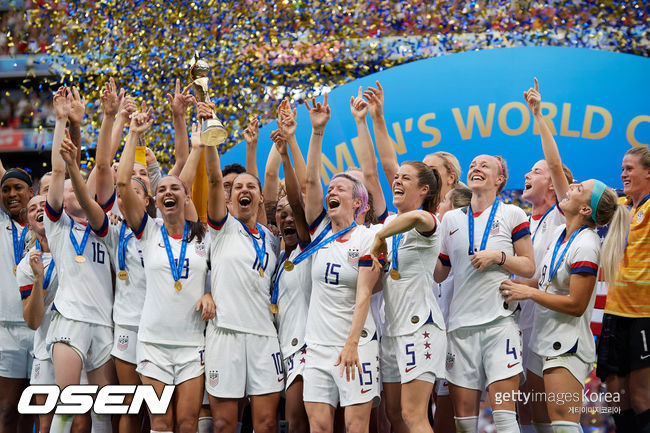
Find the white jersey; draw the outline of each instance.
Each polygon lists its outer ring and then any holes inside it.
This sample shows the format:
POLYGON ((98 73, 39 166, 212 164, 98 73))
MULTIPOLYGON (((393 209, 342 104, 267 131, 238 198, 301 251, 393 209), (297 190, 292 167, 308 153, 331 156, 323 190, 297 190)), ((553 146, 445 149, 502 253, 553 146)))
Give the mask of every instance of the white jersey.
MULTIPOLYGON (((138 340, 149 343, 183 346, 198 346, 203 344, 205 323, 201 318, 201 312, 195 309, 204 292, 209 253, 209 238, 205 237, 200 241, 196 238, 187 243, 186 254, 179 281, 183 284, 181 290, 176 290, 174 280, 161 230, 162 222, 151 218, 145 214, 140 228, 134 234, 140 240, 145 266, 146 292, 138 333, 138 340)), ((169 235, 168 238, 174 259, 178 261, 182 243, 182 235, 174 236, 169 235)))
POLYGON ((259 261, 252 240, 261 245, 261 234, 257 230, 251 231, 253 238, 248 234, 239 220, 228 214, 223 221, 216 222, 208 219, 211 230, 211 287, 217 310, 215 321, 216 327, 242 332, 265 336, 278 337, 270 310, 271 279, 276 266, 280 247, 278 238, 267 229, 263 227, 265 243, 265 257, 261 267, 265 271, 262 278, 259 273, 259 261))
MULTIPOLYGON (((364 226, 358 226, 351 231, 350 239, 333 241, 319 250, 313 255, 311 276, 312 282, 312 294, 309 307, 306 331, 306 341, 308 345, 315 344, 330 346, 344 346, 349 334, 356 302, 357 280, 360 267, 371 267, 373 262, 368 254, 374 238, 374 232, 364 226)), ((369 313, 366 318, 358 345, 362 345, 376 338, 376 326, 374 322, 373 315, 369 313)), ((323 213, 312 226, 317 225, 311 232, 314 239, 331 220, 323 213)), ((331 231, 326 237, 331 236, 331 231)))
MULTIPOLYGON (((434 283, 433 275, 440 248, 440 237, 436 230, 429 234, 421 234, 414 228, 402 235, 398 249, 397 256, 399 279, 395 280, 391 277, 389 272, 392 268, 393 252, 393 236, 386 239, 388 255, 386 259, 388 264, 383 275, 383 291, 385 302, 386 322, 386 335, 393 337, 411 334, 416 331, 431 318, 434 324, 441 329, 445 329, 444 319, 431 289, 434 283)), ((398 215, 390 215, 384 224, 390 224, 398 215)), ((437 229, 438 222, 434 215, 437 229)))
MULTIPOLYGON (((510 277, 509 272, 495 263, 482 272, 475 269, 471 263, 471 256, 468 252, 469 248, 468 207, 451 210, 446 213, 440 226, 442 240, 440 259, 443 264, 451 267, 454 272, 454 291, 449 312, 448 332, 458 328, 486 324, 498 318, 511 315, 517 306, 516 302, 506 304, 499 290, 500 284, 510 277)), ((485 249, 501 251, 514 256, 514 242, 529 234, 529 222, 523 210, 516 206, 500 203, 493 222, 485 249)), ((474 247, 478 252, 491 208, 489 207, 478 215, 474 214, 474 247)))
MULTIPOLYGON (((304 346, 305 342, 305 327, 311 293, 311 268, 312 258, 310 257, 296 265, 292 271, 282 271, 278 284, 278 313, 276 317, 280 347, 283 358, 287 358, 304 346)), ((288 260, 294 260, 302 250, 297 247, 289 254, 288 260)), ((279 264, 276 272, 280 272, 283 264, 279 264)), ((285 257, 283 252, 281 257, 285 257)))
MULTIPOLYGON (((22 305, 17 282, 13 270, 17 263, 15 263, 13 238, 12 233, 12 226, 14 227, 18 242, 25 227, 16 222, 6 213, 0 209, 0 244, 1 248, 0 257, 0 277, 3 283, 0 286, 0 323, 4 322, 14 325, 25 324, 22 313, 22 305)), ((31 238, 31 233, 26 233, 24 240, 24 247, 20 254, 19 262, 27 251, 27 246, 31 238)))
POLYGON ((110 226, 106 239, 106 243, 109 248, 116 276, 115 281, 115 298, 113 308, 113 320, 118 325, 138 327, 144 303, 146 287, 144 264, 140 242, 133 234, 130 228, 127 227, 124 221, 119 224, 110 226), (126 227, 124 237, 128 242, 124 253, 125 269, 129 276, 126 280, 119 279, 119 239, 122 224, 126 227))
MULTIPOLYGON (((590 363, 596 361, 595 345, 590 325, 597 290, 593 290, 587 309, 580 317, 576 317, 551 310, 538 304, 535 304, 534 323, 530 346, 532 351, 541 356, 555 356, 567 353, 574 353, 584 361, 590 363)), ((539 282, 539 290, 545 290, 549 293, 565 296, 570 295, 570 278, 573 273, 590 274, 596 276, 598 272, 600 249, 600 239, 595 229, 584 229, 575 238, 569 247, 550 285, 547 284, 550 272, 550 264, 555 244, 566 226, 562 225, 556 229, 554 239, 550 248, 545 257, 539 282)), ((565 242, 561 245, 556 258, 556 262, 566 247, 568 238, 565 238, 565 242)))
MULTIPOLYGON (((34 357, 41 360, 51 359, 46 347, 46 337, 51 322, 52 310, 51 308, 58 288, 58 278, 56 266, 52 260, 52 254, 47 252, 42 252, 43 273, 44 279, 52 265, 51 276, 47 287, 44 287, 44 313, 39 328, 36 330, 34 338, 34 357)), ((31 294, 33 287, 34 277, 33 272, 29 263, 29 252, 23 258, 18 266, 16 276, 20 290, 20 295, 23 300, 27 299, 31 294)))
MULTIPOLYGON (((565 218, 558 206, 554 205, 547 213, 539 218, 533 216, 529 218, 530 224, 530 230, 533 244, 536 269, 533 279, 539 280, 544 258, 549 248, 554 241, 553 236, 557 227, 565 223, 565 218)), ((521 310, 519 320, 521 329, 528 329, 533 327, 533 314, 535 307, 535 303, 531 300, 520 301, 521 310)))
POLYGON ((451 301, 453 297, 454 288, 454 284, 453 269, 451 269, 447 277, 443 282, 439 283, 434 283, 434 288, 433 292, 437 301, 438 305, 440 309, 445 322, 445 325, 448 326, 449 312, 451 301))
POLYGON ((113 295, 110 258, 104 238, 108 232, 108 218, 106 217, 102 228, 97 232, 91 230, 82 255, 86 260, 81 264, 75 260, 77 254, 70 238, 71 231, 80 247, 87 226, 75 222, 62 209, 57 212, 46 202, 44 226, 52 256, 56 264, 59 277, 59 287, 56 294, 53 308, 62 314, 65 318, 78 321, 112 327, 112 315, 113 295))

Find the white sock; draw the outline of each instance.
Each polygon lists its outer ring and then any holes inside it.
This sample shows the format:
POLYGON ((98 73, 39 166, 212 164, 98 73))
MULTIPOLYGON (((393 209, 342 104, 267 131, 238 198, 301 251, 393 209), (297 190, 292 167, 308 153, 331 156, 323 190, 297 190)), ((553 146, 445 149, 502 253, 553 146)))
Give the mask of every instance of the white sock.
POLYGON ((583 433, 583 429, 579 424, 567 421, 555 421, 551 423, 554 433, 583 433))
POLYGON ((477 415, 472 417, 454 417, 457 433, 478 433, 478 419, 477 415))
POLYGON ((538 433, 553 433, 553 428, 551 424, 549 423, 533 423, 533 424, 535 428, 538 433))
POLYGON ((111 416, 109 415, 102 415, 98 414, 91 410, 92 428, 92 433, 112 433, 112 429, 111 416))
POLYGON ((71 428, 74 417, 74 415, 70 415, 54 414, 51 424, 50 433, 70 433, 71 428))
POLYGON ((537 433, 537 429, 531 424, 528 424, 524 425, 520 424, 520 432, 523 433, 537 433))
POLYGON ((493 410, 493 417, 495 424, 497 433, 520 433, 519 426, 516 419, 516 411, 500 410, 493 410))
POLYGON ((212 417, 199 417, 198 422, 198 429, 197 433, 212 433, 213 431, 213 421, 212 417))

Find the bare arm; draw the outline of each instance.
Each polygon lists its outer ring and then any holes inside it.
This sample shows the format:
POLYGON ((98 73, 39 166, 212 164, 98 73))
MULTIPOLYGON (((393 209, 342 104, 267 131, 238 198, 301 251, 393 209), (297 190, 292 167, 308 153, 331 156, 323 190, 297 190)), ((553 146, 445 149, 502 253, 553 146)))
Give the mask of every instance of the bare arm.
POLYGON ((345 371, 347 381, 355 380, 355 365, 361 375, 362 370, 358 354, 358 346, 361 334, 370 306, 370 300, 373 290, 380 276, 380 272, 369 267, 360 267, 356 290, 356 298, 350 331, 345 344, 334 366, 341 365, 340 370, 341 377, 345 371))
POLYGON ((257 166, 257 160, 256 155, 259 133, 258 119, 253 118, 243 133, 246 144, 246 163, 245 167, 248 172, 259 178, 257 166))
POLYGON ((358 156, 364 179, 364 183, 373 199, 374 207, 374 213, 378 216, 384 212, 387 208, 383 192, 380 183, 374 151, 374 148, 366 120, 368 109, 368 103, 362 97, 362 89, 360 86, 357 98, 351 97, 350 102, 351 111, 356 123, 359 139, 358 156))
POLYGON ((88 189, 81 175, 79 168, 76 164, 76 148, 70 139, 65 139, 62 144, 61 153, 66 165, 73 187, 75 195, 81 207, 84 211, 92 229, 97 232, 103 228, 107 218, 101 206, 90 197, 88 189))
POLYGON ((293 158, 293 167, 299 183, 303 192, 305 187, 306 177, 306 168, 305 161, 301 152, 295 136, 295 134, 297 127, 297 113, 295 108, 292 108, 290 102, 284 99, 280 106, 278 120, 278 128, 286 138, 291 155, 293 158))
POLYGON ((281 139, 277 141, 275 140, 275 145, 282 159, 285 176, 285 185, 287 192, 287 199, 292 210, 298 236, 301 244, 306 245, 310 243, 310 235, 305 216, 304 205, 302 199, 302 195, 299 182, 289 157, 287 143, 281 139))
POLYGON ((85 113, 85 102, 83 98, 81 98, 77 88, 73 86, 71 94, 71 108, 69 118, 69 131, 71 139, 77 148, 76 161, 77 165, 80 165, 81 157, 81 133, 80 126, 85 113))
POLYGON ((266 163, 264 181, 262 194, 264 198, 264 208, 272 207, 274 208, 278 200, 279 178, 279 169, 282 159, 275 146, 272 146, 269 152, 268 158, 266 163))
POLYGON ((451 268, 452 267, 444 265, 439 258, 436 263, 435 269, 434 272, 434 281, 438 283, 442 283, 445 279, 446 280, 450 272, 451 268))
MULTIPOLYGON (((44 275, 43 265, 40 256, 42 251, 36 250, 32 250, 29 255, 30 265, 33 275, 33 280, 31 292, 29 296, 22 300, 23 313, 23 317, 27 325, 31 329, 36 330, 41 324, 45 309, 44 304, 44 291, 43 287, 44 275)), ((52 266, 53 262, 49 264, 52 266)))
POLYGON ((306 179, 306 196, 305 211, 306 219, 309 225, 316 220, 323 210, 323 192, 321 184, 320 176, 322 145, 324 130, 332 112, 327 104, 328 95, 325 93, 323 104, 317 103, 312 98, 312 108, 307 102, 306 105, 310 115, 312 126, 312 131, 308 153, 306 179))
MULTIPOLYGON (((205 162, 208 180, 208 207, 207 212, 209 220, 217 222, 223 221, 227 215, 226 198, 223 186, 223 178, 220 166, 220 160, 216 146, 205 146, 205 162)), ((211 112, 209 106, 204 103, 197 103, 198 113, 198 118, 204 118, 211 112)), ((192 126, 192 135, 197 134, 200 138, 201 125, 192 126)))
POLYGON ((65 87, 60 87, 57 91, 54 97, 53 103, 56 114, 56 120, 51 153, 52 177, 47 199, 47 203, 56 211, 61 211, 63 204, 64 185, 65 177, 65 163, 60 154, 61 147, 64 137, 70 135, 65 128, 70 111, 70 91, 65 87))
POLYGON ((395 149, 390 138, 383 112, 384 96, 383 89, 378 81, 376 81, 377 89, 370 87, 365 91, 363 96, 368 100, 370 114, 373 121, 373 130, 375 137, 378 155, 384 172, 389 184, 392 182, 399 168, 395 149))
POLYGON ((124 216, 129 227, 135 232, 139 229, 145 214, 145 209, 131 185, 131 180, 135 155, 135 149, 139 138, 151 125, 154 121, 150 118, 151 112, 150 108, 147 113, 140 113, 134 114, 131 122, 130 129, 121 157, 117 172, 117 188, 121 198, 125 212, 124 216))
POLYGON ((180 87, 180 80, 176 78, 175 85, 174 95, 167 94, 172 113, 172 120, 174 131, 175 157, 176 161, 174 166, 170 172, 170 174, 178 175, 182 170, 188 158, 190 152, 189 147, 188 133, 185 115, 188 107, 194 98, 189 92, 191 84, 184 88, 182 93, 180 87))
POLYGON ((98 202, 104 204, 111 198, 114 190, 114 184, 111 163, 112 158, 111 133, 114 126, 116 117, 124 94, 123 89, 118 95, 113 77, 111 77, 101 97, 101 101, 104 115, 99 134, 96 155, 95 178, 96 187, 95 192, 98 202))
POLYGON ((571 274, 569 282, 569 287, 570 291, 569 296, 548 293, 537 288, 533 288, 527 285, 509 280, 502 283, 500 290, 505 297, 507 302, 514 300, 531 299, 538 304, 555 311, 572 316, 579 317, 583 315, 589 304, 596 281, 596 276, 588 274, 571 274))
POLYGON ((564 174, 562 160, 557 145, 549 128, 545 120, 541 114, 541 98, 537 80, 535 77, 535 89, 532 88, 523 94, 529 107, 534 116, 535 120, 539 126, 543 152, 548 166, 555 191, 557 200, 560 201, 565 197, 569 187, 569 183, 564 174))

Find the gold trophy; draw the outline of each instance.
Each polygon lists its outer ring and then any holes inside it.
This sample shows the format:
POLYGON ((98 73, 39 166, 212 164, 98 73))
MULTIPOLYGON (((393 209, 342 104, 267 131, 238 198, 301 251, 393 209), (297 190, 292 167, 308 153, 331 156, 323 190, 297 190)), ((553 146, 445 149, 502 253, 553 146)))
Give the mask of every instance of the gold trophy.
MULTIPOLYGON (((206 61, 200 59, 198 52, 195 52, 194 57, 190 65, 190 77, 192 81, 196 99, 199 102, 209 102, 208 88, 210 67, 206 61)), ((216 146, 224 142, 228 135, 221 121, 217 117, 213 111, 211 118, 202 119, 202 124, 201 139, 204 144, 210 146, 216 146)))

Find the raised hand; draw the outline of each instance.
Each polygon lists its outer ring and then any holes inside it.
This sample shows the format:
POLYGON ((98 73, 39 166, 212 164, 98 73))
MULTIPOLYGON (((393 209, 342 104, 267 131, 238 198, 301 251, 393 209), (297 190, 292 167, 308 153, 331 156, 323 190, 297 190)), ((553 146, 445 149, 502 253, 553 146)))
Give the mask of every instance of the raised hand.
POLYGON ((153 124, 153 120, 151 116, 152 112, 151 107, 145 112, 140 112, 134 113, 131 117, 131 122, 129 130, 139 136, 143 136, 146 131, 153 124))
POLYGON ((76 166, 77 162, 76 160, 77 150, 76 146, 73 143, 70 137, 68 130, 65 130, 66 136, 63 140, 61 145, 60 154, 66 165, 71 166, 76 166))
POLYGON ((40 277, 42 280, 43 276, 43 264, 41 258, 41 251, 36 249, 30 252, 29 263, 30 266, 34 275, 40 277))
POLYGON ((145 160, 148 167, 157 163, 156 157, 153 151, 149 147, 145 147, 145 160))
POLYGON ((118 111, 118 117, 119 115, 124 123, 129 122, 131 114, 137 111, 137 105, 134 99, 130 95, 125 95, 122 99, 118 111))
POLYGON ((71 109, 69 115, 69 119, 71 123, 75 123, 79 125, 83 119, 85 113, 86 105, 84 98, 80 96, 79 92, 77 88, 73 86, 71 96, 71 109))
POLYGON ((309 112, 312 125, 312 127, 315 131, 322 132, 330 118, 331 114, 331 110, 328 104, 328 95, 326 92, 324 95, 323 103, 317 103, 315 99, 316 98, 312 98, 312 106, 310 107, 309 103, 305 102, 306 107, 309 112))
POLYGON ((541 96, 539 92, 539 87, 537 78, 535 76, 534 81, 534 88, 529 88, 529 90, 524 92, 524 98, 527 103, 529 108, 535 117, 541 115, 541 96))
POLYGON ((68 118, 71 110, 71 99, 70 92, 68 88, 62 85, 56 92, 53 98, 53 104, 56 114, 57 120, 64 120, 68 118))
POLYGON ((109 80, 106 84, 105 89, 100 97, 103 110, 105 115, 115 116, 118 112, 122 100, 124 96, 124 89, 121 89, 118 94, 114 79, 111 76, 109 80))
POLYGON ((191 125, 191 145, 192 149, 205 147, 205 145, 201 140, 200 136, 201 134, 202 128, 200 123, 196 123, 191 125))
POLYGON ((384 94, 383 89, 379 82, 380 81, 376 81, 377 88, 369 87, 363 92, 363 96, 365 97, 368 102, 368 110, 371 116, 371 118, 375 119, 383 116, 384 94))
POLYGON ((271 133, 270 137, 274 143, 279 153, 284 156, 288 154, 287 145, 287 138, 281 130, 276 130, 271 133))
POLYGON ((213 114, 212 105, 204 102, 199 102, 196 104, 197 110, 197 118, 202 119, 207 119, 212 118, 213 114))
POLYGON ((258 141, 259 133, 258 119, 253 117, 250 121, 248 126, 244 129, 243 133, 244 139, 249 146, 256 146, 258 141))
POLYGON ((353 116, 357 122, 363 120, 366 116, 368 112, 368 102, 363 99, 362 95, 362 87, 359 87, 357 98, 351 96, 350 101, 350 106, 351 112, 353 116))
POLYGON ((186 112, 189 105, 193 102, 195 102, 195 99, 193 95, 189 94, 189 91, 193 84, 190 84, 181 91, 180 84, 180 80, 176 78, 175 85, 174 95, 169 94, 168 92, 167 96, 172 112, 173 116, 184 116, 186 112))

